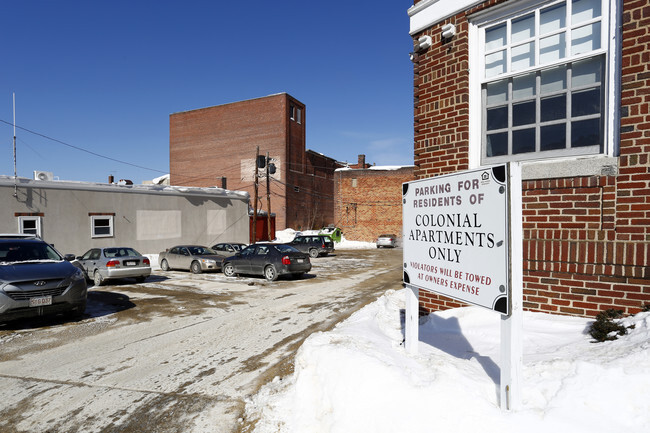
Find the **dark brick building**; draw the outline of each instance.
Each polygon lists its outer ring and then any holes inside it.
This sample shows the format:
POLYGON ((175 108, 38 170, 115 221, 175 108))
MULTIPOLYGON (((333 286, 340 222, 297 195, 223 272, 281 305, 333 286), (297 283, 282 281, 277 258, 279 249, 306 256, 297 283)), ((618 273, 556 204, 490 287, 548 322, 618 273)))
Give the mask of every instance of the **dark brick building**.
MULTIPOLYGON (((323 226, 334 222, 334 194, 333 173, 340 165, 333 159, 305 149, 306 110, 304 104, 285 93, 195 110, 170 114, 170 179, 172 185, 200 186, 224 186, 228 189, 247 191, 254 197, 256 150, 264 156, 268 153, 277 170, 270 177, 271 212, 276 214, 276 229, 281 230, 288 227, 300 230, 323 226)), ((267 210, 267 187, 265 170, 260 170, 258 209, 267 210)))
MULTIPOLYGON (((419 0, 409 10, 414 47, 414 141, 416 177, 423 178, 515 160, 523 162, 524 307, 531 310, 591 317, 603 309, 616 308, 633 314, 650 302, 650 119, 650 7, 647 1, 573 0, 558 1, 494 0, 459 0, 455 1, 419 0)), ((421 306, 429 310, 458 306, 458 302, 428 293, 421 296, 421 306)))
POLYGON ((375 241, 380 234, 387 233, 402 237, 402 183, 414 180, 414 166, 403 167, 371 166, 365 162, 365 155, 359 155, 359 162, 346 168, 337 169, 334 176, 335 188, 335 216, 336 224, 342 229, 347 240, 375 241))

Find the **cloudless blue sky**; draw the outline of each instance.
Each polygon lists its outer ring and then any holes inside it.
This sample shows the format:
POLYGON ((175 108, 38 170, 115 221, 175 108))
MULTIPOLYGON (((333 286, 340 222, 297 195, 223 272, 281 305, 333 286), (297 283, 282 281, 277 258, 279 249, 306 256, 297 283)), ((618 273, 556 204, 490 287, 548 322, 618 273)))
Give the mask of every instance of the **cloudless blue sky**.
POLYGON ((358 154, 366 154, 366 161, 380 165, 413 164, 413 69, 407 53, 412 50, 407 11, 413 0, 308 2, 302 1, 122 1, 36 1, 4 1, 0 29, 4 50, 0 80, 0 175, 13 175, 13 130, 12 93, 16 93, 17 176, 32 178, 34 170, 50 171, 61 180, 106 182, 110 174, 139 183, 169 172, 169 114, 286 92, 306 104, 307 147, 341 161, 356 162, 358 154))

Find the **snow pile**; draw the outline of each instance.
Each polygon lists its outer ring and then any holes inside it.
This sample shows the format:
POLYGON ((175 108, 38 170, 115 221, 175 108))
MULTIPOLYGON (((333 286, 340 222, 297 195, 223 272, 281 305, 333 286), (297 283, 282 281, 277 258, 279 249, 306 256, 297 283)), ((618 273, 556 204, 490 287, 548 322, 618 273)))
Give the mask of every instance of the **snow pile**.
MULTIPOLYGON (((354 241, 345 239, 343 235, 341 242, 335 242, 335 249, 345 250, 358 249, 369 249, 376 248, 376 242, 370 242, 354 241)), ((284 230, 276 232, 276 241, 284 243, 290 242, 294 239, 296 235, 319 235, 319 230, 309 230, 298 232, 289 228, 284 230)))
POLYGON ((255 432, 398 432, 428 431, 445 432, 516 432, 547 433, 551 431, 588 432, 646 432, 650 423, 650 400, 646 397, 650 386, 650 313, 641 313, 624 321, 625 326, 635 325, 629 334, 611 342, 593 343, 587 332, 591 321, 587 319, 526 312, 524 316, 524 353, 521 389, 522 405, 518 411, 502 412, 499 405, 499 375, 500 315, 477 307, 460 308, 432 314, 421 320, 419 355, 410 355, 404 349, 400 312, 404 307, 405 292, 401 290, 388 292, 377 301, 361 310, 329 332, 312 334, 297 353, 294 375, 286 378, 276 378, 247 403, 247 419, 256 421, 255 432))

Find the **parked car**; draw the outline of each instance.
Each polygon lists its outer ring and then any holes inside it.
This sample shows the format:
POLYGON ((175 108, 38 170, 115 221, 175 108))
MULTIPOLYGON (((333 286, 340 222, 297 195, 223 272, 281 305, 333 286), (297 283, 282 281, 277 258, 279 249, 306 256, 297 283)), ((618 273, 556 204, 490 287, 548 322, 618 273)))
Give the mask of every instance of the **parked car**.
POLYGON ((62 313, 74 317, 80 317, 85 311, 87 299, 87 287, 83 272, 70 262, 74 256, 68 255, 64 257, 50 245, 36 236, 26 236, 0 235, 0 321, 7 321, 16 319, 62 313))
POLYGON ((378 238, 376 244, 377 248, 384 247, 389 247, 393 248, 396 247, 397 237, 395 234, 381 234, 378 238))
POLYGON ((226 254, 219 254, 213 250, 207 247, 198 245, 179 245, 158 254, 160 267, 164 272, 172 269, 189 270, 196 274, 206 271, 216 271, 221 269, 221 263, 226 254))
POLYGON ((295 277, 299 277, 311 270, 311 263, 308 255, 287 244, 253 244, 232 256, 225 258, 222 265, 224 275, 229 277, 241 274, 262 275, 269 281, 274 281, 281 275, 291 274, 295 277))
POLYGON ((288 244, 303 252, 308 253, 311 258, 315 258, 321 255, 325 256, 334 251, 334 244, 331 238, 325 235, 298 235, 288 244))
POLYGON ((241 243, 219 243, 212 246, 211 249, 218 253, 224 253, 228 255, 232 254, 236 252, 240 251, 247 246, 247 244, 241 243))
POLYGON ((109 247, 107 248, 94 248, 89 250, 81 256, 77 257, 73 264, 77 264, 84 272, 86 279, 93 281, 95 286, 100 286, 109 279, 135 278, 136 282, 140 283, 144 282, 151 273, 150 260, 142 255, 134 249, 129 247, 109 247))

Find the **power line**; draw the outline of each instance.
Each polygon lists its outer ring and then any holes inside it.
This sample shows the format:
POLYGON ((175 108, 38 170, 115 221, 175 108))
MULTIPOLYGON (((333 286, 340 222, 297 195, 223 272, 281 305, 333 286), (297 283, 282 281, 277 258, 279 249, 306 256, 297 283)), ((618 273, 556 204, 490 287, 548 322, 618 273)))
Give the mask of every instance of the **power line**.
MULTIPOLYGON (((124 161, 88 150, 65 142, 48 136, 44 134, 39 133, 20 126, 16 125, 16 128, 32 134, 55 142, 74 149, 80 151, 90 154, 97 157, 116 162, 137 168, 160 173, 165 174, 169 172, 150 168, 124 161)), ((0 122, 10 125, 12 125, 11 123, 4 120, 0 119, 0 122)))

